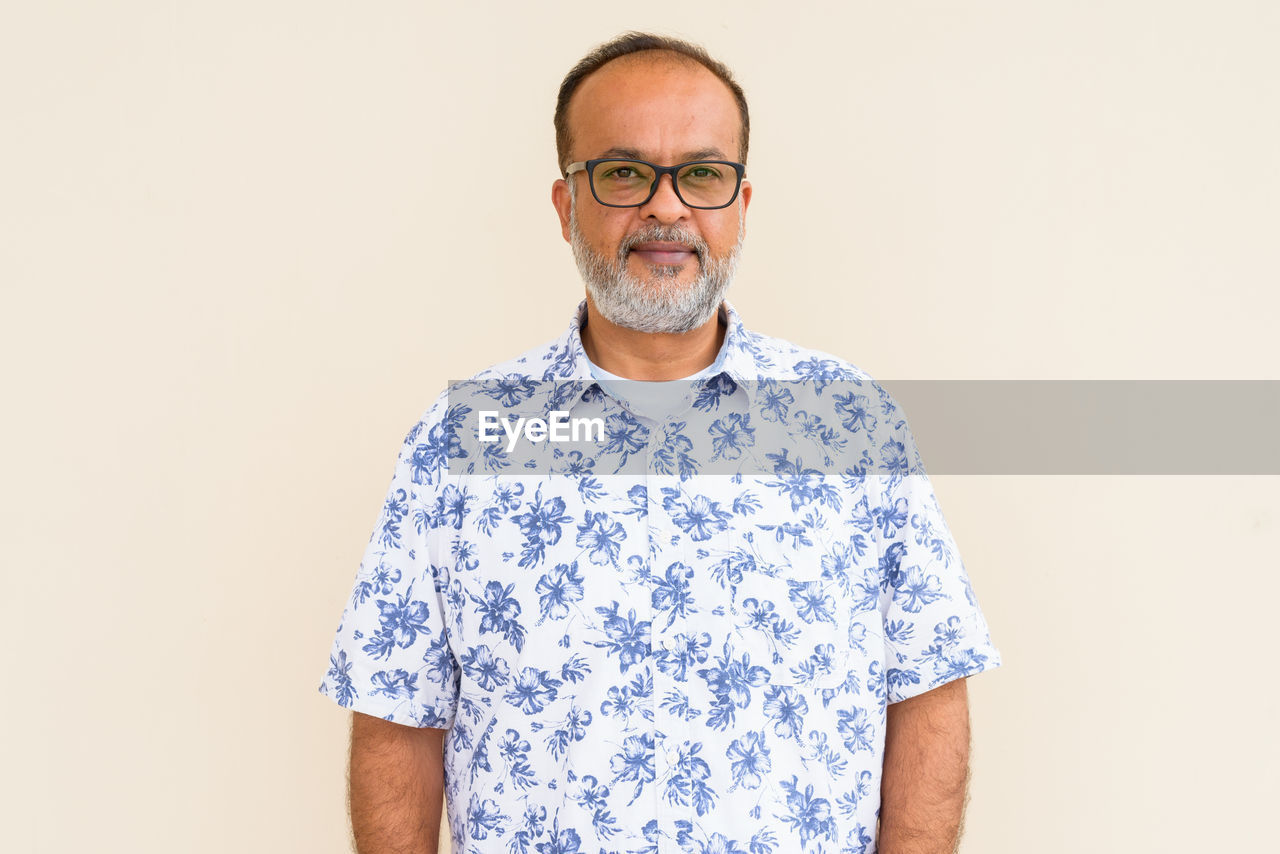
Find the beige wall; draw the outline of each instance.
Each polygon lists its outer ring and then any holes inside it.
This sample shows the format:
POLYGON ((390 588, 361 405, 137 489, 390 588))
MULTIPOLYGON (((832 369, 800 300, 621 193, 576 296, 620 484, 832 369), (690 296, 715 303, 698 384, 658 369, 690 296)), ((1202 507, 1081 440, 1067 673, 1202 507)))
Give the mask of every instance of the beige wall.
MULTIPOLYGON (((560 76, 587 47, 627 27, 654 28, 700 40, 737 70, 753 102, 752 201, 744 269, 731 294, 749 325, 853 360, 880 378, 1280 378, 1277 343, 1280 214, 1280 15, 1274 2, 648 2, 623 15, 608 4, 257 2, 8 3, 0 18, 0 354, 4 366, 3 765, 0 848, 23 852, 344 852, 344 713, 315 693, 335 626, 404 432, 444 383, 554 336, 581 292, 548 200, 555 165, 549 115, 560 76)), ((965 851, 975 854, 1258 850, 1280 791, 1274 644, 1280 478, 938 477, 936 486, 1007 663, 974 680, 975 769, 965 851)))

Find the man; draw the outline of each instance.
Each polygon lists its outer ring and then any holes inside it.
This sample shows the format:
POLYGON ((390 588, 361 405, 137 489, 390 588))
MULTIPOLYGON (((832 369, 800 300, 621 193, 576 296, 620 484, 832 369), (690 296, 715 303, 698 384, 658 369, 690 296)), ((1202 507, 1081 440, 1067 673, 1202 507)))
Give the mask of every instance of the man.
POLYGON ((691 44, 630 33, 590 54, 565 78, 555 115, 561 173, 551 197, 585 282, 587 298, 560 339, 449 389, 409 434, 341 625, 321 691, 354 711, 350 790, 353 827, 360 852, 434 851, 443 792, 455 852, 614 852, 950 852, 957 842, 967 779, 968 719, 964 677, 1000 663, 900 412, 885 391, 848 363, 746 330, 723 298, 738 259, 752 187, 744 177, 749 128, 745 98, 727 70, 691 44), (597 427, 571 445, 555 446, 556 420, 571 417, 597 427))

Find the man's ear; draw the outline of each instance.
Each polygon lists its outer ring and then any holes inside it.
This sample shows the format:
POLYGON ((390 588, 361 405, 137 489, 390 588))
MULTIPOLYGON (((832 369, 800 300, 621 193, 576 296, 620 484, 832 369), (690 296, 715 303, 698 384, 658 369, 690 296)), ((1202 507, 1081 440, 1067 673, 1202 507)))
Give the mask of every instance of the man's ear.
POLYGON ((743 211, 745 212, 749 205, 752 192, 752 188, 750 182, 744 178, 739 191, 742 202, 743 211))
POLYGON ((572 200, 568 185, 565 179, 557 179, 552 185, 552 202, 557 212, 561 225, 563 238, 567 242, 571 242, 570 223, 572 200))

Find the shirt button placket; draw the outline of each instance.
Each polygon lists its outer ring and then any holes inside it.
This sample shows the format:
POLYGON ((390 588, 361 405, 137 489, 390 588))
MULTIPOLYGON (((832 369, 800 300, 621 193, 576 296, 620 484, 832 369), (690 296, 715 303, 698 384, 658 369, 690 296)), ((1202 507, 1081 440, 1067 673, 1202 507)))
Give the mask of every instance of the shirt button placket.
POLYGON ((653 428, 646 450, 645 486, 648 504, 648 545, 650 558, 649 599, 650 641, 652 653, 653 692, 650 699, 654 733, 654 780, 652 796, 654 815, 658 823, 658 837, 657 846, 659 854, 680 854, 676 839, 675 815, 665 809, 662 793, 675 768, 667 749, 673 743, 671 723, 661 706, 661 698, 667 688, 667 676, 656 666, 656 657, 668 649, 671 636, 662 628, 667 620, 662 612, 654 610, 652 595, 656 581, 664 575, 667 559, 671 522, 662 506, 661 489, 667 478, 654 473, 654 457, 657 445, 659 428, 653 428))

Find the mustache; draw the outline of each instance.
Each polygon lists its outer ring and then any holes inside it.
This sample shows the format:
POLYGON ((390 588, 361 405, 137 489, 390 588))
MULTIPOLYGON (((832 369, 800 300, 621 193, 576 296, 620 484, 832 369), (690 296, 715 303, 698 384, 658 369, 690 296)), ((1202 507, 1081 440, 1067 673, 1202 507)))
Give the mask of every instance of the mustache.
POLYGON ((699 264, 703 263, 709 251, 709 247, 704 240, 695 234, 678 226, 649 225, 627 236, 619 245, 619 261, 624 262, 634 247, 647 242, 670 242, 684 244, 696 254, 699 264))

